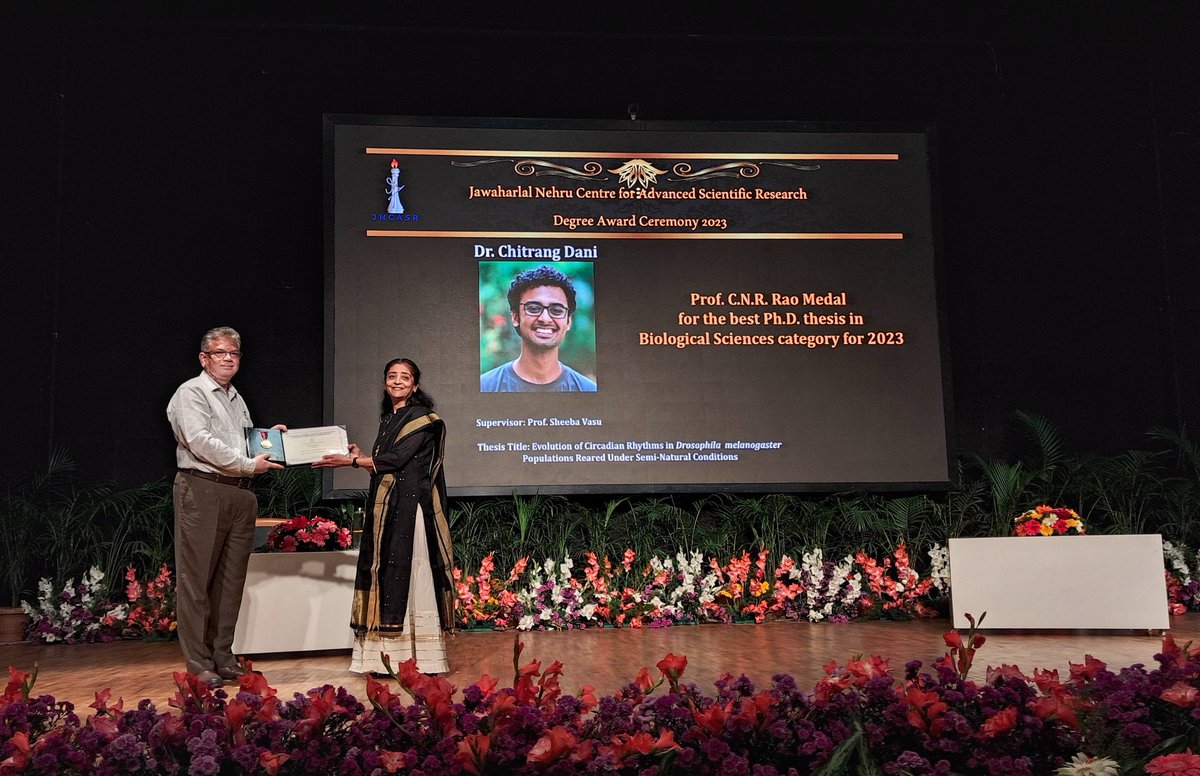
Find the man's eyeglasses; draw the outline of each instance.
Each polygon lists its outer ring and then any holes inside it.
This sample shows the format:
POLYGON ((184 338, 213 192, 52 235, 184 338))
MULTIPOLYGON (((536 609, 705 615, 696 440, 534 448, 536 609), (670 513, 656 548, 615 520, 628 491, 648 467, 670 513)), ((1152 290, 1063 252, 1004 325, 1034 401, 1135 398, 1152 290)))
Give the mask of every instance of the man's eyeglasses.
POLYGON ((239 360, 243 354, 239 351, 235 351, 215 350, 213 351, 201 351, 207 356, 215 360, 223 360, 228 357, 234 360, 239 360))
POLYGON ((552 319, 565 319, 569 313, 569 309, 565 305, 554 303, 547 306, 537 302, 526 302, 521 305, 524 312, 528 315, 535 318, 541 315, 543 311, 547 312, 552 319))

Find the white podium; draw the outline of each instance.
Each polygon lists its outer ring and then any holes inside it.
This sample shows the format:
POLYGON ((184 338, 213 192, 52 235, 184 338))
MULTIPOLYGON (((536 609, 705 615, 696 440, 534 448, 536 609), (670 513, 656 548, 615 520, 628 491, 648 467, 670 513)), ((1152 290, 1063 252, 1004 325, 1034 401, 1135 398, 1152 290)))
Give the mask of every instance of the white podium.
POLYGON ((969 628, 966 612, 978 618, 986 610, 984 629, 1126 629, 1167 630, 1169 622, 1161 535, 1018 537, 949 539, 953 627, 969 628))
POLYGON ((273 553, 255 553, 251 555, 233 646, 234 654, 252 654, 343 649, 353 647, 353 636, 349 623, 358 550, 325 552, 273 553))

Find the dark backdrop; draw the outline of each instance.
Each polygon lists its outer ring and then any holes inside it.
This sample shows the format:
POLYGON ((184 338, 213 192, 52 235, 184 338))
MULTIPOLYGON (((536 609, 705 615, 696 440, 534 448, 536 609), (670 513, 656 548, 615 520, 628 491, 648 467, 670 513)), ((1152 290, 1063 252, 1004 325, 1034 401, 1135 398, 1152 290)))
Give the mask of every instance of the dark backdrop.
POLYGON ((893 2, 824 12, 810 6, 784 13, 731 4, 622 4, 501 7, 481 19, 469 7, 344 9, 332 14, 142 10, 127 6, 100 12, 6 3, 0 14, 0 67, 3 73, 2 254, 7 319, 2 357, 6 428, 0 469, 26 468, 65 448, 93 480, 129 485, 164 475, 174 463, 164 407, 176 384, 197 372, 198 337, 213 324, 240 329, 246 354, 238 382, 257 422, 321 423, 323 326, 322 113, 624 119, 633 103, 641 120, 934 121, 946 319, 952 369, 954 446, 961 452, 1013 455, 1021 439, 1010 416, 1017 409, 1045 415, 1061 427, 1071 450, 1110 453, 1141 445, 1151 426, 1198 425, 1199 270, 1196 21, 1184 4, 1131 4, 1117 11, 1095 3, 929 5, 893 2))

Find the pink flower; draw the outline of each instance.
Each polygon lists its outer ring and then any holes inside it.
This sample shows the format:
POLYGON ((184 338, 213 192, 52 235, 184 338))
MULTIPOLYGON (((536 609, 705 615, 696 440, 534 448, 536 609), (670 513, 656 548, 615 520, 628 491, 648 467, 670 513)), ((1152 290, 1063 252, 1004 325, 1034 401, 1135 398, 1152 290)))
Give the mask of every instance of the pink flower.
POLYGON ((1150 761, 1145 767, 1145 774, 1172 774, 1176 776, 1200 776, 1200 754, 1193 754, 1189 748, 1186 752, 1159 756, 1150 761))
POLYGON ((1179 681, 1161 693, 1160 698, 1184 709, 1190 709, 1200 705, 1200 690, 1183 681, 1179 681))

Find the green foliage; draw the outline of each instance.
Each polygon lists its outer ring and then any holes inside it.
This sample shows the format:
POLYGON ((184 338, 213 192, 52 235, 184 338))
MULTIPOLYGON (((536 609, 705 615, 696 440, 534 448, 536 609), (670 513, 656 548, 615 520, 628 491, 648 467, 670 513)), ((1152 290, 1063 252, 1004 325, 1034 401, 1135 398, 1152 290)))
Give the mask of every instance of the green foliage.
POLYGON ((104 573, 105 593, 119 588, 127 565, 134 564, 142 570, 155 569, 173 555, 172 525, 173 519, 170 490, 165 480, 118 492, 104 487, 79 490, 71 480, 76 467, 64 452, 55 452, 44 471, 5 477, 0 502, 0 527, 3 531, 3 576, 9 601, 31 596, 37 578, 48 577, 56 583, 81 576, 94 565, 104 573))
MULTIPOLYGON (((832 560, 856 552, 889 553, 903 540, 917 569, 927 569, 929 549, 954 537, 1011 535, 1013 516, 1042 502, 1076 509, 1091 534, 1158 532, 1176 545, 1200 546, 1200 450, 1183 431, 1156 429, 1147 435, 1151 450, 1130 450, 1114 456, 1069 455, 1058 431, 1046 419, 1020 412, 1016 417, 1034 445, 1034 452, 1018 461, 968 455, 958 463, 956 488, 945 492, 885 494, 855 492, 834 494, 695 494, 614 498, 543 495, 452 499, 449 516, 457 563, 465 569, 476 569, 484 556, 494 552, 496 569, 504 571, 523 556, 533 564, 592 551, 617 561, 628 548, 644 561, 652 556, 697 551, 721 561, 766 547, 773 567, 785 553, 794 557, 818 547, 832 560)), ((130 562, 149 572, 171 558, 173 513, 168 482, 157 482, 119 493, 103 488, 79 490, 72 486, 73 465, 58 453, 43 472, 6 478, 0 484, 0 589, 13 601, 32 590, 38 576, 51 576, 57 584, 98 564, 114 586, 130 562)), ((262 515, 322 515, 354 528, 361 498, 339 503, 323 502, 319 472, 305 468, 281 470, 255 480, 262 515)))
POLYGON ((42 514, 62 499, 67 491, 74 465, 62 451, 55 451, 51 455, 44 470, 32 472, 20 472, 4 476, 0 491, 0 579, 3 583, 3 605, 15 607, 23 596, 34 588, 39 557, 37 547, 42 514))
POLYGON ((259 514, 263 516, 287 518, 296 516, 337 518, 340 513, 336 507, 323 502, 323 486, 320 471, 309 467, 295 467, 276 470, 254 478, 253 482, 259 505, 259 514))

